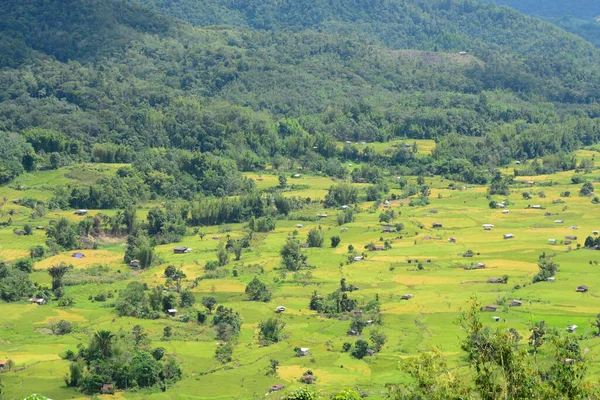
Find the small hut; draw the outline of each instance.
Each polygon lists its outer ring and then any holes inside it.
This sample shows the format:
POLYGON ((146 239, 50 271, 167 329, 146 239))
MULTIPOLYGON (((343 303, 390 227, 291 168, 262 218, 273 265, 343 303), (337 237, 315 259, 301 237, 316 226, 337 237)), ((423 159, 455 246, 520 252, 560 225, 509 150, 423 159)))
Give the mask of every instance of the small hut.
POLYGON ((512 300, 510 304, 511 307, 518 307, 522 306, 522 301, 516 300, 512 300))
POLYGON ((498 310, 498 306, 494 305, 487 305, 482 307, 482 311, 489 312, 496 312, 498 310))
POLYGON ((401 300, 409 300, 413 298, 414 296, 411 294, 405 294, 401 296, 401 300))
POLYGON ((441 228, 444 226, 440 223, 433 223, 432 226, 432 228, 441 228))
POLYGON ((132 260, 129 264, 130 267, 135 268, 139 268, 141 264, 139 260, 135 259, 136 260, 132 260))
POLYGON ((74 212, 74 215, 82 216, 87 215, 88 211, 87 209, 79 209, 74 212))
POLYGON ((307 348, 300 348, 299 352, 298 350, 298 355, 301 356, 308 356, 309 354, 309 350, 311 349, 307 348))
POLYGON ((191 250, 191 248, 181 246, 177 246, 176 248, 175 246, 173 250, 174 254, 186 254, 190 252, 191 250))
POLYGON ((269 389, 269 393, 271 393, 279 391, 285 388, 286 387, 282 384, 278 384, 271 386, 269 389))
POLYGON ((497 284, 503 284, 506 282, 501 278, 495 278, 493 277, 488 279, 488 283, 497 284))
POLYGON ((168 309, 167 312, 168 315, 172 317, 175 317, 177 313, 177 309, 168 309))
POLYGON ((511 233, 507 234, 505 234, 503 235, 503 239, 513 239, 514 237, 515 236, 511 233))
POLYGON ((457 242, 456 238, 452 237, 448 239, 448 242, 453 243, 457 243, 457 242))
POLYGON ((576 331, 578 326, 576 325, 571 325, 567 327, 567 331, 571 333, 577 332, 576 331))
POLYGON ((279 306, 276 308, 276 312, 279 313, 286 311, 286 307, 282 306, 279 306))
POLYGON ((588 291, 588 287, 585 285, 581 285, 577 287, 576 292, 584 293, 588 291))

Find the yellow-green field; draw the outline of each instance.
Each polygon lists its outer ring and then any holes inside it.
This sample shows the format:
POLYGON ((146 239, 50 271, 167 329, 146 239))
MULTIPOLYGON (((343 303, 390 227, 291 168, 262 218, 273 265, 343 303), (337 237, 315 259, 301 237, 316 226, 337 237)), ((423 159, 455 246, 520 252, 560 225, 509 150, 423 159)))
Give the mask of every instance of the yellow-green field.
MULTIPOLYGON (((600 342, 589 322, 600 312, 600 267, 592 262, 600 260, 600 252, 576 248, 595 230, 600 230, 600 205, 593 205, 590 198, 577 196, 580 185, 569 184, 573 171, 547 176, 517 178, 534 184, 515 183, 510 196, 492 196, 496 201, 509 200, 510 214, 488 207, 487 188, 467 186, 465 190, 448 190, 449 181, 437 177, 425 179, 432 188, 429 207, 410 207, 407 200, 390 202, 405 230, 399 233, 382 233, 379 215, 385 209, 371 210, 372 203, 362 203, 355 222, 337 227, 336 210, 325 210, 315 205, 299 213, 309 217, 325 211, 330 215, 321 221, 278 220, 275 231, 256 235, 255 246, 244 252, 239 262, 232 261, 225 269, 237 268, 240 276, 201 281, 193 290, 198 311, 202 296, 214 295, 220 303, 239 311, 245 322, 231 363, 222 365, 213 357, 217 343, 210 325, 200 326, 195 322, 183 323, 166 317, 156 320, 120 319, 111 307, 120 291, 133 279, 153 285, 164 284, 163 271, 169 263, 181 267, 187 275, 186 285, 203 274, 206 261, 216 259, 217 244, 229 235, 235 238, 243 236, 244 225, 202 227, 203 239, 193 233, 193 226, 179 245, 192 247, 192 253, 173 255, 171 244, 156 247, 162 264, 138 273, 130 270, 123 262, 125 238, 105 240, 97 250, 84 250, 85 259, 73 259, 70 251, 36 263, 32 281, 47 285, 51 283, 45 268, 62 261, 72 263, 77 270, 100 264, 125 277, 110 284, 91 284, 66 287, 66 294, 76 299, 74 307, 61 308, 53 301, 43 307, 31 304, 0 304, 0 362, 10 358, 17 363, 13 371, 0 374, 6 385, 7 400, 35 392, 54 399, 85 398, 74 389, 66 387, 63 378, 69 366, 58 354, 88 342, 90 334, 101 328, 124 333, 138 323, 146 328, 155 346, 162 346, 182 360, 185 378, 165 392, 129 392, 100 398, 149 399, 237 399, 263 398, 270 386, 279 383, 295 388, 302 373, 310 368, 318 378, 316 387, 326 393, 354 386, 369 393, 369 399, 384 399, 386 384, 408 380, 398 363, 433 346, 439 346, 459 373, 469 374, 458 345, 461 331, 455 320, 471 296, 476 294, 483 304, 496 304, 500 299, 524 301, 522 307, 501 306, 497 313, 484 313, 484 322, 492 326, 492 315, 501 316, 501 324, 516 328, 527 343, 530 322, 543 320, 561 330, 574 323, 579 326, 577 334, 591 357, 600 357, 600 342), (379 295, 382 307, 383 331, 389 339, 379 354, 359 361, 342 351, 343 343, 357 340, 346 335, 350 321, 325 318, 308 309, 310 297, 314 291, 327 295, 338 288, 341 277, 360 288, 349 296, 365 303, 379 295), (296 229, 302 242, 310 229, 320 225, 326 232, 325 247, 306 249, 309 264, 313 265, 312 278, 304 282, 296 281, 292 273, 281 274, 279 251, 282 244, 296 229), (266 347, 259 345, 257 323, 271 316, 278 305, 284 305, 285 341, 266 347), (551 255, 560 266, 555 282, 531 283, 541 252, 551 255), (245 285, 257 275, 275 294, 269 303, 249 302, 244 293, 245 285), (43 333, 48 322, 61 319, 72 321, 76 327, 74 334, 59 336, 43 333), (365 260, 346 265, 349 244, 368 255, 365 260), (383 244, 387 239, 393 248, 378 253, 363 250, 368 243, 383 244), (281 361, 278 377, 267 377, 265 372, 271 358, 281 361), (89 297, 106 291, 116 294, 105 302, 93 302, 89 297), (163 328, 169 324, 175 332, 171 341, 161 340, 163 328), (294 347, 308 347, 312 356, 300 358, 295 356, 294 347), (509 275, 508 284, 488 284, 488 278, 509 275), (339 248, 329 248, 329 237, 339 234, 341 241, 339 248), (473 263, 486 263, 486 269, 468 270, 462 268, 473 263), (562 203, 554 203, 566 189, 573 194, 562 203), (591 289, 586 293, 576 293, 575 288, 584 283, 591 289), (560 244, 570 235, 579 237, 570 245, 560 244), (472 259, 461 256, 467 249, 477 253, 472 259), (532 192, 533 200, 523 200, 523 191, 532 192), (484 231, 481 224, 494 224, 494 230, 484 231), (400 299, 407 292, 415 296, 407 302, 400 299), (544 210, 527 209, 532 204, 540 204, 544 210), (503 240, 506 233, 513 233, 515 239, 503 240), (432 223, 441 223, 444 227, 433 230, 432 223), (547 239, 557 239, 557 245, 550 245, 547 239), (421 271, 413 260, 423 264, 421 271), (541 185, 552 180, 553 186, 541 185)), ((65 216, 76 221, 72 211, 49 211, 44 218, 30 220, 31 209, 13 204, 12 200, 27 197, 49 200, 54 186, 68 183, 74 185, 116 171, 117 165, 91 165, 24 175, 7 187, 0 187, 0 222, 12 215, 13 226, 0 228, 0 260, 9 262, 29 255, 29 247, 45 243, 45 232, 37 229, 32 236, 16 236, 12 230, 27 224, 47 226, 50 219, 65 216)), ((305 174, 296 180, 288 176, 288 185, 299 185, 302 189, 286 191, 285 195, 323 199, 334 180, 305 174)), ((261 190, 279 185, 277 173, 248 174, 261 190)), ((418 141, 419 153, 430 153, 434 142, 418 141)), ((591 362, 591 378, 600 375, 600 362, 591 362)), ((143 220, 151 204, 141 204, 137 216, 143 220)), ((390 179, 391 194, 402 192, 390 179)), ((600 176, 598 170, 586 175, 589 181, 600 176)), ((385 151, 384 145, 370 144, 377 151, 385 151)), ((592 157, 585 150, 577 157, 592 157)), ((367 184, 358 185, 362 195, 367 184)), ((369 327, 362 335, 368 339, 369 327)), ((103 210, 107 215, 117 210, 103 210)))

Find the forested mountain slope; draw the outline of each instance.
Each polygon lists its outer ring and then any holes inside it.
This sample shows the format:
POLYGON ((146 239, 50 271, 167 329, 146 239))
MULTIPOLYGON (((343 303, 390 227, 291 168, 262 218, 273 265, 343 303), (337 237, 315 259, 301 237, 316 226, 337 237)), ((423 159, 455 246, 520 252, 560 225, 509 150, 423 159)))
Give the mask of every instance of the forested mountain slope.
MULTIPOLYGON (((6 49, 0 72, 0 130, 22 134, 11 138, 31 143, 34 158, 23 143, 12 143, 24 153, 14 156, 26 169, 41 165, 55 167, 75 160, 136 161, 148 176, 153 170, 172 178, 183 170, 193 170, 188 158, 199 151, 208 158, 203 168, 216 173, 195 177, 192 191, 201 190, 208 194, 240 192, 245 184, 231 176, 232 171, 259 169, 267 163, 293 157, 306 168, 335 175, 343 158, 456 176, 469 181, 486 179, 490 167, 505 165, 513 160, 568 151, 600 139, 597 100, 600 96, 600 53, 593 46, 551 25, 504 8, 464 1, 380 1, 361 2, 263 1, 168 2, 148 4, 167 15, 184 16, 197 25, 230 24, 238 27, 198 28, 116 0, 103 1, 13 0, 4 3, 0 29, 6 49), (339 150, 335 141, 347 140, 386 141, 393 137, 430 138, 440 141, 433 156, 418 160, 402 151, 387 158, 362 155, 350 146, 339 150), (157 147, 168 149, 148 155, 146 149, 157 147), (469 50, 469 55, 459 55, 458 50, 469 50)), ((4 183, 18 173, 11 161, 0 174, 4 183)), ((180 178, 181 186, 171 195, 191 194, 180 178)))
POLYGON ((570 16, 582 19, 589 19, 600 15, 600 2, 593 0, 486 0, 500 5, 506 5, 527 14, 543 17, 547 17, 556 18, 566 16, 570 16))
POLYGON ((568 31, 580 36, 591 43, 600 47, 600 25, 597 20, 600 15, 600 2, 592 0, 526 0, 522 1, 510 0, 485 0, 488 2, 500 5, 505 5, 527 14, 540 17, 555 24, 568 31))

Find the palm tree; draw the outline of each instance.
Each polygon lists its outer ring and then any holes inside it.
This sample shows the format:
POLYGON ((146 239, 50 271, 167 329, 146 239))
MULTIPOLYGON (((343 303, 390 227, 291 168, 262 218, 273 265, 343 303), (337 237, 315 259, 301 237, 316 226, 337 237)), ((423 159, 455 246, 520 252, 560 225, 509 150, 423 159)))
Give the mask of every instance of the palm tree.
POLYGON ((110 350, 112 339, 116 336, 111 332, 106 330, 97 331, 94 335, 94 339, 102 352, 103 358, 108 358, 110 354, 110 350))
POLYGON ((64 275, 65 275, 69 268, 66 264, 62 263, 61 264, 52 266, 47 270, 52 279, 52 290, 62 287, 62 280, 64 275))

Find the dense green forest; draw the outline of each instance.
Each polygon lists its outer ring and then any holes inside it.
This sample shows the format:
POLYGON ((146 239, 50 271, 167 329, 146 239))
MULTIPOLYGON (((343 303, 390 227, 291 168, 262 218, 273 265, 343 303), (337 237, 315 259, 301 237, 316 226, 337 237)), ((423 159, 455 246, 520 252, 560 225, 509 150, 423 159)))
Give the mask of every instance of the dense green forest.
MULTIPOLYGON (((115 182, 99 182, 100 186, 114 188, 114 197, 132 198, 132 188, 143 188, 137 195, 186 196, 250 193, 254 187, 236 171, 262 170, 268 164, 285 169, 295 166, 333 176, 344 177, 341 161, 353 160, 396 169, 397 174, 440 174, 469 182, 486 182, 493 174, 493 168, 531 157, 546 157, 547 172, 567 164, 567 152, 599 141, 600 53, 593 46, 553 26, 506 8, 465 1, 407 1, 333 2, 293 1, 142 2, 169 16, 179 16, 196 25, 220 24, 202 29, 120 1, 70 1, 7 0, 0 21, 2 53, 0 75, 0 129, 6 137, 0 148, 0 182, 4 184, 23 171, 39 168, 56 168, 76 161, 132 162, 133 168, 121 171, 115 182), (431 156, 417 157, 408 148, 396 148, 382 155, 343 141, 384 142, 394 138, 433 139, 439 143, 431 156)), ((70 205, 115 206, 114 201, 104 201, 98 197, 89 201, 76 194, 70 205)))
POLYGON ((592 0, 527 0, 523 1, 509 0, 485 0, 488 2, 510 7, 529 15, 537 16, 553 23, 570 32, 582 37, 589 42, 600 48, 600 24, 596 21, 600 14, 600 3, 592 0))

